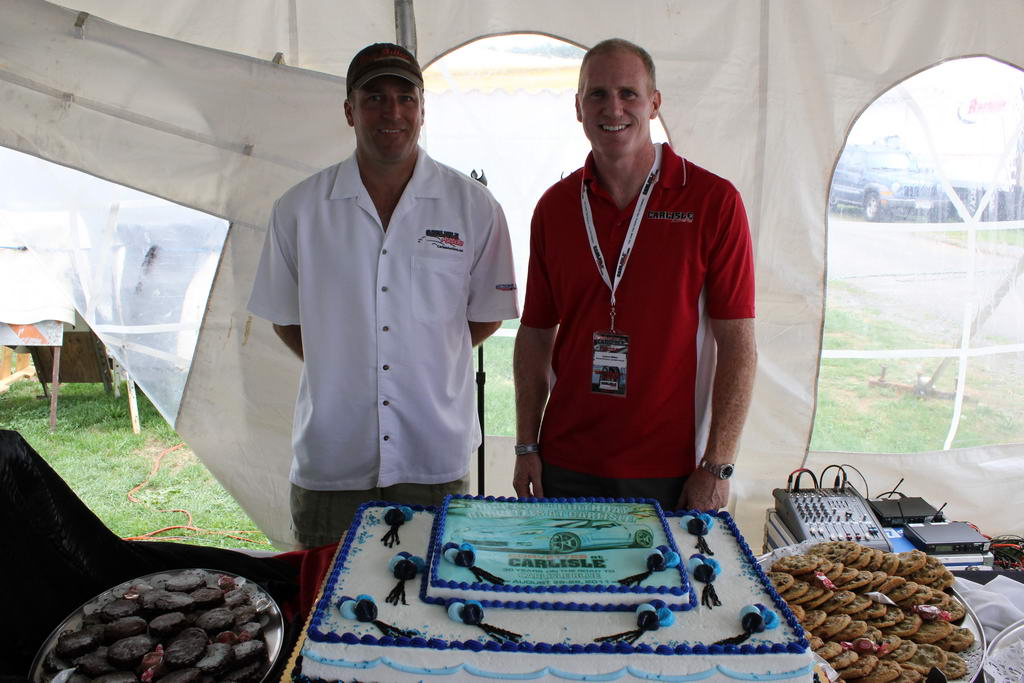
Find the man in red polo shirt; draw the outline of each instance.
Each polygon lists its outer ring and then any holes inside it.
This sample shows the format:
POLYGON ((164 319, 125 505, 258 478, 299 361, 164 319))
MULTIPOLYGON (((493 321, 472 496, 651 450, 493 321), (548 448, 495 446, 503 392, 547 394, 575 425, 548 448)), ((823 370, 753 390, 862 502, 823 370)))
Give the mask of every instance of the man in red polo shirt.
POLYGON ((679 157, 668 145, 653 145, 649 127, 661 104, 652 61, 646 50, 617 38, 597 44, 583 57, 576 110, 593 150, 584 167, 548 189, 534 211, 525 307, 514 353, 517 412, 515 487, 518 496, 653 497, 666 508, 716 509, 726 505, 736 448, 749 404, 756 367, 753 260, 747 219, 739 193, 729 182, 679 157))

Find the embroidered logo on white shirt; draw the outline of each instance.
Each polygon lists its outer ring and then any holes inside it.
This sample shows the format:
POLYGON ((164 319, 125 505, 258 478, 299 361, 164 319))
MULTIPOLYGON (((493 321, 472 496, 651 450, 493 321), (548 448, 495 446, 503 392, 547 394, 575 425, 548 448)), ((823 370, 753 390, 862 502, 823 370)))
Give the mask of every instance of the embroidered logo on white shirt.
POLYGON ((418 239, 419 243, 426 243, 431 244, 436 248, 463 252, 465 243, 460 237, 459 233, 440 229, 426 229, 425 234, 418 239))

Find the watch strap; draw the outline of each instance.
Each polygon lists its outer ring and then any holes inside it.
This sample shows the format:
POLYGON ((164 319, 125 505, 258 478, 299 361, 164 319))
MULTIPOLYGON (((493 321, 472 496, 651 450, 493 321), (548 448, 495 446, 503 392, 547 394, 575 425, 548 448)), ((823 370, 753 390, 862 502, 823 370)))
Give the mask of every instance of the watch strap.
POLYGON ((536 443, 521 443, 515 445, 514 449, 516 456, 520 456, 540 452, 540 446, 536 443))
POLYGON ((732 463, 714 464, 703 460, 699 463, 698 467, 721 479, 725 480, 731 478, 735 470, 735 465, 732 463))

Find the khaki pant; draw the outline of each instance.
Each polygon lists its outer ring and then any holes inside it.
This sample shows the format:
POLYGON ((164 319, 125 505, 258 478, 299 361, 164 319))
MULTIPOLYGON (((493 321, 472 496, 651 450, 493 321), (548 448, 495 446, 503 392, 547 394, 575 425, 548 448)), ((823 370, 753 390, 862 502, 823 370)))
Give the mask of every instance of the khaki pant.
POLYGON ((290 502, 293 532, 299 544, 306 549, 339 542, 350 524, 358 507, 366 502, 374 500, 388 501, 403 504, 440 505, 446 495, 467 493, 469 488, 469 475, 459 480, 437 484, 402 483, 387 487, 356 491, 315 491, 291 484, 290 502))

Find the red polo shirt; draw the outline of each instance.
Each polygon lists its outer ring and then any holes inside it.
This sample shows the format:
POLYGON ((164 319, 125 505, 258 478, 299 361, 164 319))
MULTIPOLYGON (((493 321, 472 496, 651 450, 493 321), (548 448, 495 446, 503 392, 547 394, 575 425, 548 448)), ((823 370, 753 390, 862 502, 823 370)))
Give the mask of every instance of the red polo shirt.
POLYGON ((649 202, 617 294, 616 328, 630 336, 626 397, 592 394, 593 333, 609 329, 610 291, 601 278, 589 249, 580 200, 581 181, 587 183, 597 236, 608 269, 614 271, 636 201, 620 211, 596 179, 592 154, 584 167, 548 189, 536 206, 532 223, 530 264, 522 324, 540 329, 559 325, 553 352, 553 368, 557 378, 543 417, 540 441, 544 461, 571 470, 615 478, 676 477, 692 472, 706 438, 715 352, 707 318, 734 319, 754 317, 754 273, 749 227, 740 194, 729 182, 677 156, 666 143, 660 176, 649 202))

